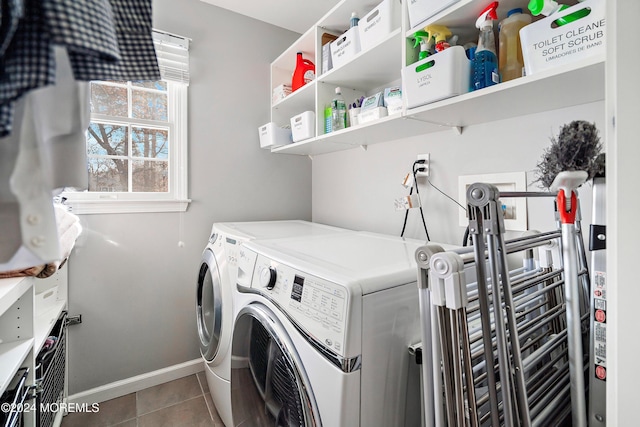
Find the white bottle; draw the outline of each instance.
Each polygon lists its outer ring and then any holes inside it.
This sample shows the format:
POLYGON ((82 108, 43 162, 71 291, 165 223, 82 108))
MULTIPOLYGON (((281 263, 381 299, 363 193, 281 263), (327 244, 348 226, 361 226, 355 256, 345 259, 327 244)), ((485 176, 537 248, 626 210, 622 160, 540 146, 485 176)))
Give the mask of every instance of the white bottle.
POLYGON ((342 96, 340 87, 336 87, 335 90, 336 95, 335 96, 331 103, 332 119, 332 131, 335 131, 347 128, 347 111, 345 102, 342 96))

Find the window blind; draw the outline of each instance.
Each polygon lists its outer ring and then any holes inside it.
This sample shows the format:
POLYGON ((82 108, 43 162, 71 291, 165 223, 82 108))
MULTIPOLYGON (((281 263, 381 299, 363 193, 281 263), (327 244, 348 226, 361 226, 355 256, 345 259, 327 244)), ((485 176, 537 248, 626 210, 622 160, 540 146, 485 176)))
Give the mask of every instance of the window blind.
POLYGON ((153 29, 153 39, 160 71, 162 79, 174 81, 187 84, 189 83, 189 39, 187 38, 153 29))

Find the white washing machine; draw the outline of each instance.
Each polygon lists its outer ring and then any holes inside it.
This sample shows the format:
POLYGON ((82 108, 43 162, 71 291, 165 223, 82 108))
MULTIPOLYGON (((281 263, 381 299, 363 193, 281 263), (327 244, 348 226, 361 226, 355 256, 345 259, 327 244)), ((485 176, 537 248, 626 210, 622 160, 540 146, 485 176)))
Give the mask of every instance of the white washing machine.
POLYGON ((300 239, 256 240, 243 244, 238 259, 238 290, 245 295, 238 307, 231 352, 234 359, 231 376, 233 426, 407 427, 420 426, 420 371, 408 351, 409 346, 420 341, 419 312, 415 250, 425 242, 365 232, 353 232, 300 239))
POLYGON ((227 426, 231 424, 230 371, 231 367, 230 342, 235 314, 233 309, 236 290, 237 265, 238 253, 241 243, 258 238, 271 239, 280 237, 321 235, 347 232, 347 230, 304 221, 262 221, 258 222, 214 223, 212 229, 209 241, 203 253, 198 275, 196 308, 197 324, 201 354, 205 362, 205 371, 212 398, 220 416, 227 426))

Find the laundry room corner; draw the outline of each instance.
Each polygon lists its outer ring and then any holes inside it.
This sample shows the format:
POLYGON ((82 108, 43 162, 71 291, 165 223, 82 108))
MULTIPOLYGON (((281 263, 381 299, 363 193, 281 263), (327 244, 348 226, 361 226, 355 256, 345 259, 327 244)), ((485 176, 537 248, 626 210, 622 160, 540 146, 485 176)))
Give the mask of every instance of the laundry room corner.
POLYGON ((298 34, 195 0, 180 1, 154 0, 153 5, 153 28, 190 38, 190 83, 188 91, 188 196, 192 201, 185 212, 165 213, 92 214, 80 216, 84 231, 69 262, 69 313, 82 314, 82 324, 69 327, 69 393, 71 397, 107 387, 120 381, 185 364, 200 358, 195 322, 194 305, 198 262, 214 221, 241 220, 311 219, 311 161, 304 156, 273 156, 258 147, 254 124, 269 121, 269 64, 281 50, 297 38, 298 34))
MULTIPOLYGON (((580 117, 595 123, 598 128, 603 128, 604 102, 596 102, 567 109, 541 113, 519 118, 509 119, 463 128, 460 135, 454 129, 372 145, 364 149, 347 150, 313 157, 313 221, 344 227, 400 236, 406 211, 395 211, 394 200, 408 196, 409 190, 402 186, 402 182, 420 153, 430 153, 430 171, 429 182, 419 176, 420 198, 431 241, 462 245, 464 227, 459 224, 458 213, 460 209, 447 195, 459 202, 458 177, 465 175, 482 175, 492 173, 525 172, 529 191, 540 191, 535 168, 545 149, 563 124, 580 117)), ((549 215, 546 201, 528 200, 528 229, 545 229, 553 227, 553 216, 549 215)), ((425 240, 425 233, 418 209, 410 209, 404 236, 425 240)), ((579 190, 582 206, 589 207, 591 203, 591 187, 585 186, 579 190)), ((590 210, 586 207, 583 211, 584 224, 589 224, 590 210)))

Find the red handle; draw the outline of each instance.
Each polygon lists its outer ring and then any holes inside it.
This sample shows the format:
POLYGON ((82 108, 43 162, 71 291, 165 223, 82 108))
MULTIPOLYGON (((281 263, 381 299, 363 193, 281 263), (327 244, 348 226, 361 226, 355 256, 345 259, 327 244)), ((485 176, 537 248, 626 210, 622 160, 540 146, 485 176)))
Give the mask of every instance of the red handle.
POLYGON ((576 216, 577 208, 577 198, 575 192, 571 191, 570 205, 568 207, 565 191, 564 189, 559 189, 557 196, 557 205, 559 212, 561 223, 566 224, 574 224, 576 216))

